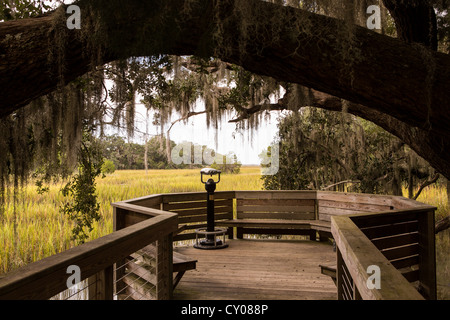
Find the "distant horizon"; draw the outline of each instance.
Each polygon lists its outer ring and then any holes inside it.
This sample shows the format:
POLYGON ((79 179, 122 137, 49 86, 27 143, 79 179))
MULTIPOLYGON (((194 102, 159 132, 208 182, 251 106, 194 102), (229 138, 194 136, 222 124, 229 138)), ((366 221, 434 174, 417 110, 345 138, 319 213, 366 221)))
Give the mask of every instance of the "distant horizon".
MULTIPOLYGON (((176 123, 172 128, 170 132, 170 140, 178 144, 186 141, 203 146, 204 145, 218 153, 225 155, 231 152, 236 154, 238 160, 242 165, 260 166, 260 161, 259 156, 274 140, 278 132, 277 124, 278 124, 277 118, 282 113, 274 110, 269 118, 262 119, 260 126, 252 133, 246 130, 244 133, 240 132, 236 132, 236 124, 227 122, 231 119, 226 115, 223 116, 219 124, 216 133, 214 127, 206 128, 206 114, 197 115, 187 119, 185 123, 181 122, 176 123)), ((144 143, 144 135, 146 131, 145 119, 143 115, 146 111, 144 107, 137 103, 137 113, 141 117, 136 117, 135 124, 137 132, 131 141, 135 143, 144 143)), ((150 125, 148 127, 148 136, 152 137, 160 135, 160 126, 150 125)), ((112 128, 106 132, 112 135, 117 134, 126 138, 125 129, 112 128)), ((200 111, 204 109, 204 105, 202 101, 198 100, 193 111, 200 111)), ((170 125, 171 121, 175 121, 179 116, 175 114, 163 130, 167 130, 170 125)), ((153 120, 153 115, 150 111, 149 118, 149 123, 153 120)))

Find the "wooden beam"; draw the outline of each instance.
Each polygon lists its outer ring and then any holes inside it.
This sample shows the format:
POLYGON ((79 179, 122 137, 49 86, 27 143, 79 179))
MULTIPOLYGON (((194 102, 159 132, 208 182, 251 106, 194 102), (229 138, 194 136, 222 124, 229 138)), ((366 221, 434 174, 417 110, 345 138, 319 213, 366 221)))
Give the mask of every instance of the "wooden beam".
POLYGON ((67 268, 71 265, 77 265, 81 270, 81 280, 85 279, 110 266, 146 245, 159 239, 161 234, 169 234, 176 231, 178 226, 176 215, 169 214, 156 216, 134 225, 122 229, 100 238, 25 266, 8 274, 6 278, 0 279, 0 299, 11 299, 15 300, 30 299, 47 299, 66 289, 66 282, 68 277, 67 268))
POLYGON ((157 300, 169 300, 173 298, 173 248, 172 243, 173 241, 171 233, 162 237, 158 240, 156 245, 157 251, 157 266, 156 270, 157 280, 157 284, 156 288, 157 292, 157 300))
POLYGON ((316 199, 316 191, 304 190, 300 191, 296 190, 284 190, 258 191, 235 191, 236 195, 235 194, 236 199, 295 199, 316 199))
POLYGON ((88 289, 89 291, 88 296, 89 300, 113 300, 113 270, 113 266, 110 266, 98 272, 94 275, 88 278, 88 289))

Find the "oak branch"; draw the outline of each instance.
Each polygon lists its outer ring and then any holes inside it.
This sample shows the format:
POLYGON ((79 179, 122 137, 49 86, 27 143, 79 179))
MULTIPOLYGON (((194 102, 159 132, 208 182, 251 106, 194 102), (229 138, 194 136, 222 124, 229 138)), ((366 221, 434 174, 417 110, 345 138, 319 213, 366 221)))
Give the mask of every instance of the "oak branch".
POLYGON ((427 136, 426 146, 416 151, 450 179, 450 162, 448 155, 450 112, 450 56, 430 50, 418 44, 411 44, 356 26, 352 27, 351 38, 342 37, 349 26, 340 20, 258 0, 168 0, 130 1, 82 0, 75 3, 81 8, 82 20, 97 19, 97 23, 81 23, 81 30, 67 30, 64 8, 43 17, 0 23, 0 116, 8 115, 37 98, 54 90, 58 85, 70 82, 98 65, 122 58, 160 54, 212 56, 227 62, 239 65, 251 72, 272 77, 280 81, 298 84, 352 102, 355 107, 364 106, 369 110, 386 115, 427 136), (299 21, 305 22, 305 28, 292 28, 299 21), (239 13, 243 2, 247 5, 245 15, 239 13), (100 24, 100 32, 88 29, 100 24), (93 44, 97 44, 96 53, 93 59, 93 44), (342 48, 347 46, 350 51, 343 54, 342 48), (281 19, 274 20, 274 11, 281 19), (258 25, 248 24, 258 20, 258 25), (433 150, 432 156, 426 151, 433 150), (439 158, 438 164, 433 157, 439 158))

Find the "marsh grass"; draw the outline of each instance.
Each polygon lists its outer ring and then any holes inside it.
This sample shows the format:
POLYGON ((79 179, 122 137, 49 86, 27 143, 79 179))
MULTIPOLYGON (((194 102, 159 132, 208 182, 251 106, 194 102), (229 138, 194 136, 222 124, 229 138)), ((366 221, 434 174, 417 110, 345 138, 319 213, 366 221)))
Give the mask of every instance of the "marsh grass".
MULTIPOLYGON (((63 184, 52 184, 48 193, 39 195, 35 186, 31 183, 21 190, 14 210, 12 195, 8 195, 4 213, 0 220, 0 274, 16 269, 27 264, 68 249, 76 245, 71 239, 72 222, 61 214, 59 209, 63 199, 60 190, 63 184)), ((97 189, 100 208, 101 220, 95 223, 89 241, 113 232, 112 209, 111 203, 157 193, 204 191, 204 187, 200 180, 199 169, 184 169, 182 170, 164 170, 134 171, 118 171, 97 181, 97 189)), ((438 299, 450 299, 450 229, 436 235, 436 252, 438 295, 438 299)), ((262 184, 259 167, 242 167, 239 175, 222 174, 221 182, 217 185, 217 191, 236 190, 262 190, 262 184)), ((437 207, 436 221, 449 214, 446 191, 444 187, 430 186, 422 192, 417 200, 437 207)))
MULTIPOLYGON (((438 299, 445 300, 450 300, 450 229, 441 232, 436 235, 436 267, 437 291, 438 299)), ((419 196, 417 200, 437 207, 437 210, 435 216, 435 220, 437 221, 450 214, 450 210, 447 198, 446 188, 443 186, 439 186, 433 185, 424 190, 419 196)))
MULTIPOLYGON (((18 195, 15 206, 13 204, 13 194, 8 194, 6 198, 6 204, 3 215, 0 219, 0 274, 11 271, 27 264, 68 249, 74 246, 75 242, 71 240, 72 222, 59 211, 63 201, 61 190, 63 183, 50 185, 49 193, 38 194, 36 186, 31 182, 24 187, 18 195)), ((204 186, 200 181, 199 169, 185 169, 181 170, 161 170, 137 171, 129 170, 119 171, 97 180, 97 188, 101 219, 94 223, 94 228, 88 241, 107 235, 113 231, 113 211, 111 203, 158 193, 166 193, 200 191, 204 191, 204 186)), ((259 167, 243 167, 239 175, 223 174, 220 182, 217 186, 217 191, 233 190, 262 190, 259 167)))

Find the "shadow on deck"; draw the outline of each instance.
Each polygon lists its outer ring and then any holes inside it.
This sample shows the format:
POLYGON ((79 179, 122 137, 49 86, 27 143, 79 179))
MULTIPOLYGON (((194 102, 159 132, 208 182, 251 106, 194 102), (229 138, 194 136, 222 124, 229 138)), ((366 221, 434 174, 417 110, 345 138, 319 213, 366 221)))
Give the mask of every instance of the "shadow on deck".
POLYGON ((201 250, 190 247, 179 247, 174 250, 197 260, 197 269, 188 271, 181 280, 174 292, 174 299, 179 300, 335 300, 337 296, 337 289, 331 278, 321 273, 320 264, 336 264, 336 254, 330 244, 323 242, 304 241, 258 240, 228 240, 229 248, 217 250, 201 250))

